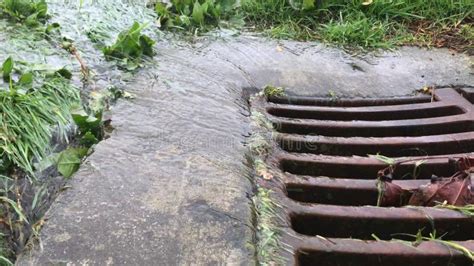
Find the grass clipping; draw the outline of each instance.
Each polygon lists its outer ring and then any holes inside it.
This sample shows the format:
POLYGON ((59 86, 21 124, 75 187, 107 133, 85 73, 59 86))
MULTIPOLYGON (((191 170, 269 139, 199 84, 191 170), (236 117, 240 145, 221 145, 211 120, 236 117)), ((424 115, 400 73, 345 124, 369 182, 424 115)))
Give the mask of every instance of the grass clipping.
POLYGON ((256 195, 254 196, 253 201, 257 217, 257 258, 260 265, 279 265, 284 264, 283 258, 278 256, 279 244, 279 237, 281 233, 274 221, 277 217, 276 210, 278 207, 271 197, 271 190, 259 187, 256 195))
MULTIPOLYGON (((272 196, 272 191, 263 184, 266 182, 272 182, 273 176, 269 170, 265 162, 265 158, 271 151, 270 138, 272 138, 273 126, 264 114, 252 107, 251 121, 252 135, 248 141, 248 146, 252 163, 255 173, 253 182, 255 182, 257 188, 257 192, 253 198, 253 204, 255 212, 256 236, 256 253, 258 265, 282 265, 286 264, 285 260, 278 254, 281 249, 280 242, 281 231, 276 219, 281 219, 276 211, 280 207, 272 196)), ((250 98, 250 102, 258 101, 265 97, 279 95, 283 94, 283 89, 270 86, 266 86, 261 92, 250 98)))

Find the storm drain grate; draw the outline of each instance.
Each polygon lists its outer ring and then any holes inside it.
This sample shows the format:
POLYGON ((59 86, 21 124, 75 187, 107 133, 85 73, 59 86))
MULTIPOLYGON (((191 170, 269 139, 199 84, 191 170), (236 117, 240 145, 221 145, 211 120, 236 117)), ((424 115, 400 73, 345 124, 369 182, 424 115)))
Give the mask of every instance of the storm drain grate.
POLYGON ((287 218, 283 242, 290 246, 289 265, 473 265, 471 261, 461 252, 436 241, 425 241, 414 247, 392 239, 411 240, 419 232, 426 236, 435 231, 441 238, 474 250, 474 223, 471 218, 455 211, 431 207, 377 207, 379 192, 376 179, 378 171, 388 166, 383 162, 367 154, 379 154, 395 158, 419 158, 424 161, 420 166, 415 160, 400 164, 393 174, 393 183, 405 189, 414 189, 429 182, 433 175, 447 177, 455 173, 456 167, 448 157, 474 156, 474 116, 471 103, 453 89, 437 89, 434 97, 426 95, 411 97, 379 99, 332 99, 308 97, 272 97, 257 102, 257 109, 264 112, 276 131, 275 147, 266 162, 283 183, 274 190, 287 218))

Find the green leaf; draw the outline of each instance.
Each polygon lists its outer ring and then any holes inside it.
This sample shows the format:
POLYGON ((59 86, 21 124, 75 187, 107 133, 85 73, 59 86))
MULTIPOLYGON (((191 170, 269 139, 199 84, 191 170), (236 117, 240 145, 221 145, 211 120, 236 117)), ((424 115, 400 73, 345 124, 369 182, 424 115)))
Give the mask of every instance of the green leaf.
POLYGON ((191 24, 191 18, 190 20, 189 16, 183 14, 183 15, 180 16, 174 19, 179 23, 177 24, 180 24, 186 26, 192 25, 191 24))
POLYGON ((45 30, 45 33, 48 34, 52 33, 53 31, 61 29, 60 28, 60 24, 58 23, 54 23, 47 25, 47 26, 45 30))
POLYGON ((155 12, 160 16, 165 16, 169 15, 169 11, 167 7, 164 3, 158 2, 155 5, 155 12))
POLYGON ((307 10, 312 9, 315 7, 315 0, 303 0, 303 10, 307 10))
POLYGON ((38 17, 38 13, 34 13, 30 15, 24 20, 25 25, 32 27, 39 25, 38 17))
POLYGON ((58 160, 58 170, 65 178, 69 178, 70 177, 79 169, 82 159, 82 158, 86 156, 88 151, 88 148, 70 148, 60 153, 58 160))
POLYGON ((200 1, 196 1, 194 4, 192 15, 192 18, 194 22, 200 24, 200 25, 204 24, 204 7, 198 2, 200 1))
POLYGON ((95 135, 89 131, 81 138, 80 143, 80 144, 86 146, 86 147, 90 147, 98 143, 99 141, 95 135))
POLYGON ((155 42, 150 38, 146 36, 141 34, 141 31, 147 24, 141 25, 135 21, 131 28, 127 30, 120 33, 116 41, 113 45, 109 46, 103 48, 103 52, 107 60, 113 59, 117 59, 120 67, 132 70, 138 67, 140 64, 139 62, 143 55, 153 56, 153 51, 152 47, 155 42))
POLYGON ((141 35, 139 40, 141 49, 142 49, 144 55, 146 55, 152 57, 154 54, 153 50, 153 46, 155 43, 152 39, 147 36, 143 35, 141 35))
POLYGON ((33 82, 33 75, 30 71, 29 73, 26 73, 21 76, 18 82, 21 85, 31 85, 33 82))
POLYGON ((101 114, 98 114, 98 117, 94 117, 89 115, 81 108, 72 111, 71 115, 74 122, 77 126, 78 127, 81 134, 87 134, 87 132, 91 132, 97 139, 101 139, 102 129, 102 122, 100 118, 101 114))
POLYGON ((56 71, 56 73, 62 77, 66 79, 71 79, 72 77, 72 73, 68 70, 64 68, 62 68, 56 71))
POLYGON ((13 59, 10 57, 8 57, 4 62, 2 66, 3 78, 6 82, 8 82, 10 78, 11 74, 13 70, 14 64, 13 59))
POLYGON ((24 22, 27 26, 34 26, 38 25, 40 21, 44 21, 45 18, 47 18, 47 4, 45 0, 36 1, 30 0, 3 0, 1 8, 3 12, 7 14, 12 18, 18 21, 24 22))
POLYGON ((47 13, 48 9, 47 4, 45 0, 41 0, 43 1, 38 2, 35 7, 37 13, 39 18, 45 18, 47 17, 47 13))

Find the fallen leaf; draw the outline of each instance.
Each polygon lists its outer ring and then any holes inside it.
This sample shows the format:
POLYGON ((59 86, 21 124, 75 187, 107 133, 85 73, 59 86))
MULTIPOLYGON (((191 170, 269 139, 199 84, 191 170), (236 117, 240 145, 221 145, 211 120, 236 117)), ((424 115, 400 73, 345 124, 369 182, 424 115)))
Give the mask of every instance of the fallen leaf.
POLYGON ((406 205, 412 194, 412 191, 406 190, 396 184, 392 183, 390 179, 385 179, 383 180, 379 180, 378 186, 380 195, 379 196, 378 206, 385 207, 398 207, 406 205))
POLYGON ((458 172, 453 177, 436 179, 429 184, 421 186, 412 195, 408 203, 409 205, 418 206, 435 206, 441 203, 445 202, 450 205, 459 206, 464 206, 470 204, 474 204, 474 194, 472 190, 470 173, 462 172, 458 172))
POLYGON ((81 163, 83 157, 87 155, 88 149, 86 148, 68 148, 60 153, 58 160, 58 170, 65 178, 69 178, 70 177, 78 170, 81 163))

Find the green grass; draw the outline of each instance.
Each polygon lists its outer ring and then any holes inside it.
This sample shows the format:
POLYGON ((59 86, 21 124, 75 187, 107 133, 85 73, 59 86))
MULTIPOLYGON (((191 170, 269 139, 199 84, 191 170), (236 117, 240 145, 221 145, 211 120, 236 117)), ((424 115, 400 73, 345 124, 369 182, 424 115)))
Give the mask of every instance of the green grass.
MULTIPOLYGON (((423 236, 422 231, 424 229, 419 229, 416 235, 402 233, 394 235, 401 235, 406 237, 410 237, 414 238, 414 241, 410 241, 397 239, 392 239, 391 241, 397 242, 411 246, 415 247, 415 248, 424 242, 435 242, 443 245, 447 247, 452 250, 460 252, 467 258, 474 263, 474 251, 454 241, 448 240, 442 240, 443 236, 438 236, 436 230, 429 233, 429 236, 423 236)), ((374 234, 371 235, 377 242, 381 240, 374 234)))
POLYGON ((172 0, 170 4, 155 4, 155 10, 159 18, 159 23, 163 29, 182 29, 195 33, 201 33, 222 25, 228 27, 244 25, 243 22, 235 23, 222 23, 224 22, 245 20, 247 28, 264 32, 275 38, 307 41, 316 40, 346 48, 369 49, 388 49, 401 45, 414 45, 428 47, 447 47, 462 51, 474 48, 473 28, 472 23, 474 19, 474 0, 435 0, 431 1, 419 0, 377 0, 373 1, 353 0, 203 0, 196 1, 186 0, 172 0))
POLYGON ((435 207, 439 208, 443 208, 445 209, 454 210, 463 213, 463 214, 472 218, 474 218, 474 204, 471 204, 463 206, 455 206, 443 203, 443 204, 438 205, 435 207))
POLYGON ((376 48, 389 48, 399 45, 405 44, 429 46, 450 46, 457 45, 465 48, 472 45, 472 27, 469 23, 473 21, 474 1, 466 0, 435 0, 431 1, 417 0, 377 0, 365 6, 361 0, 337 0, 315 1, 313 7, 305 9, 300 5, 294 5, 299 1, 281 0, 242 0, 242 10, 248 23, 252 25, 257 29, 266 31, 273 37, 279 38, 303 40, 318 40, 345 47, 376 48), (449 41, 445 40, 447 35, 453 35, 455 39, 449 41))

